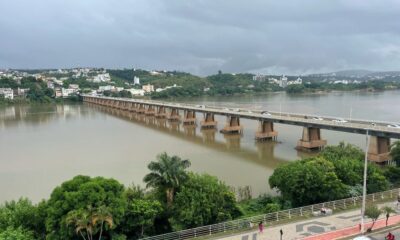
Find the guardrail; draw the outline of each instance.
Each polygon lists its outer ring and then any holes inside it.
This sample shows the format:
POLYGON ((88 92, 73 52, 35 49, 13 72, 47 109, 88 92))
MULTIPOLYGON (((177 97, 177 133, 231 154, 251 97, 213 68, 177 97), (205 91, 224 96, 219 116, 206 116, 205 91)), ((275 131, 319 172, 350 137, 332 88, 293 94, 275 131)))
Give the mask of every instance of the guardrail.
MULTIPOLYGON (((210 225, 184 230, 165 234, 142 238, 142 240, 171 240, 180 239, 178 240, 197 238, 211 238, 217 236, 232 234, 236 232, 240 232, 250 230, 260 222, 268 225, 268 226, 281 224, 299 219, 312 217, 319 214, 322 208, 327 208, 331 209, 333 213, 349 209, 355 208, 361 204, 362 200, 362 196, 361 196, 327 202, 281 211, 245 218, 210 225)), ((380 192, 366 195, 367 203, 378 202, 382 202, 395 199, 400 195, 400 188, 396 188, 388 191, 380 192)))

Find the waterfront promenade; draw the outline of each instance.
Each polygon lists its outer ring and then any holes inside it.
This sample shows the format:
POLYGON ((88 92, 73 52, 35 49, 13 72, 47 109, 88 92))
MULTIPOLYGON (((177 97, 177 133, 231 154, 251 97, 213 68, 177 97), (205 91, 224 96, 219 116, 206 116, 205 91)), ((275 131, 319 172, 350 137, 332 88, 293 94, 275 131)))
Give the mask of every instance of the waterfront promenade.
MULTIPOLYGON (((263 233, 259 233, 257 225, 254 230, 244 233, 221 238, 216 238, 214 239, 233 240, 276 240, 280 239, 280 230, 284 231, 283 232, 282 240, 296 240, 300 239, 309 240, 321 240, 340 239, 359 234, 360 213, 360 209, 358 209, 349 211, 317 218, 310 219, 291 223, 285 225, 271 226, 265 225, 263 233)), ((385 227, 385 218, 384 214, 381 214, 380 218, 375 224, 373 230, 385 227)), ((389 217, 388 226, 398 224, 400 221, 400 214, 389 217)), ((371 219, 366 219, 365 230, 371 225, 371 219)), ((394 208, 394 202, 385 204, 394 208)), ((384 206, 382 203, 380 207, 384 206)))

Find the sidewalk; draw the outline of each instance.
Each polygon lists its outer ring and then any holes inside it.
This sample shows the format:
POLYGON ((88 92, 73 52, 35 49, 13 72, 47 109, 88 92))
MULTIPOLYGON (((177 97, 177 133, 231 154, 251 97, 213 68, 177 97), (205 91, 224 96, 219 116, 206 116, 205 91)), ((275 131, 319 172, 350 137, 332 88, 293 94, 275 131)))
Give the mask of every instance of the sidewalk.
MULTIPOLYGON (((278 226, 269 227, 268 225, 264 227, 264 232, 259 234, 257 230, 255 230, 245 233, 227 237, 220 238, 226 240, 280 240, 280 231, 282 228, 283 234, 283 240, 295 240, 299 239, 310 240, 321 240, 335 239, 356 234, 359 232, 359 224, 361 219, 360 214, 360 209, 350 211, 327 216, 310 219, 278 226)), ((380 219, 375 223, 374 228, 375 229, 385 226, 385 216, 382 214, 380 219)), ((388 226, 400 222, 400 214, 389 218, 388 226)), ((366 218, 366 228, 371 226, 370 220, 366 218)), ((392 202, 385 205, 395 207, 392 202)), ((384 204, 378 206, 383 206, 384 204)))

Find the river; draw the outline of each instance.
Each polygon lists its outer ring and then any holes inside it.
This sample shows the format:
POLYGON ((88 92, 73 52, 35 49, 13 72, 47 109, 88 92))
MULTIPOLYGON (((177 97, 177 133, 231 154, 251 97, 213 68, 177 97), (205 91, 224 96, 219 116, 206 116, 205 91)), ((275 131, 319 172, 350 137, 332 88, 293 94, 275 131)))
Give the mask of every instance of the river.
MULTIPOLYGON (((48 198, 51 192, 56 186, 78 174, 97 176, 112 177, 127 185, 133 183, 143 185, 142 178, 148 173, 147 164, 156 159, 157 154, 164 152, 177 155, 192 162, 191 171, 213 175, 235 188, 250 186, 254 196, 263 193, 275 193, 269 188, 268 178, 277 166, 310 155, 294 149, 302 131, 301 127, 276 124, 275 127, 279 134, 277 142, 255 143, 254 136, 258 122, 250 120, 241 120, 245 130, 242 136, 224 136, 218 132, 206 131, 176 125, 150 117, 139 116, 133 113, 87 104, 73 104, 71 105, 22 105, 0 107, 0 202, 26 196, 36 202, 44 198, 48 198)), ((290 112, 327 116, 400 122, 400 91, 386 91, 382 92, 342 92, 308 95, 288 95, 284 93, 277 93, 253 96, 215 97, 192 98, 178 101, 199 104, 262 109, 273 111, 290 112)), ((321 136, 331 144, 336 144, 341 141, 352 143, 364 148, 366 136, 323 130, 321 136)), ((225 121, 224 117, 218 116, 218 129, 222 128, 225 121)), ((202 117, 198 114, 198 120, 202 117)))

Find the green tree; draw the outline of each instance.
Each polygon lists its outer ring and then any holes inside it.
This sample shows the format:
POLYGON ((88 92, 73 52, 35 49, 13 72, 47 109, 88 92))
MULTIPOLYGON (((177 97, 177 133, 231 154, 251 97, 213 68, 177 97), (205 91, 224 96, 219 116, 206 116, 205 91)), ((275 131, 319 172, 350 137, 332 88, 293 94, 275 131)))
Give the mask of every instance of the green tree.
POLYGON ((33 240, 35 239, 33 233, 22 228, 23 227, 15 228, 9 227, 4 230, 5 231, 0 231, 0 239, 3 240, 33 240))
POLYGON ((390 214, 395 213, 397 212, 392 208, 388 206, 385 206, 381 208, 381 211, 384 215, 385 213, 386 221, 386 226, 388 225, 388 221, 390 216, 390 214))
POLYGON ((190 165, 190 160, 183 160, 177 156, 168 156, 165 152, 157 156, 157 162, 152 162, 147 166, 151 172, 144 177, 144 181, 147 185, 147 187, 152 187, 156 189, 160 192, 164 192, 166 197, 166 202, 168 207, 171 207, 173 202, 175 193, 183 183, 187 180, 188 176, 186 170, 190 165))
POLYGON ((393 161, 395 161, 397 166, 399 167, 400 165, 400 141, 397 141, 395 142, 391 145, 390 154, 392 158, 393 161))
POLYGON ((305 88, 303 84, 291 84, 293 85, 288 85, 286 88, 286 92, 289 93, 294 94, 303 93, 305 90, 305 88))
POLYGON ((46 227, 48 234, 48 239, 67 239, 72 237, 73 235, 66 223, 66 218, 70 211, 79 210, 98 209, 103 206, 108 208, 113 219, 114 226, 118 226, 123 218, 124 211, 126 207, 126 202, 123 196, 124 190, 124 186, 115 180, 98 177, 93 178, 86 176, 77 176, 70 180, 65 182, 54 189, 48 202, 48 208, 47 212, 48 216, 46 222, 46 227))
POLYGON ((25 198, 22 198, 17 201, 13 201, 7 202, 2 206, 0 206, 0 232, 6 230, 7 228, 11 228, 15 230, 22 228, 33 233, 37 239, 44 239, 45 235, 45 227, 44 223, 45 221, 45 204, 46 203, 42 202, 37 205, 33 205, 31 201, 25 198))
POLYGON ((179 192, 177 193, 174 205, 174 221, 184 228, 195 227, 219 222, 236 218, 241 215, 241 213, 236 203, 235 196, 229 187, 215 177, 205 174, 202 175, 191 173, 189 178, 181 188, 179 192))
POLYGON ((345 144, 344 142, 340 142, 339 145, 335 146, 334 145, 328 146, 325 147, 320 154, 325 159, 330 161, 334 161, 342 159, 351 159, 363 161, 364 159, 364 152, 359 148, 351 144, 345 144))
POLYGON ((289 164, 283 165, 275 169, 273 174, 270 176, 269 181, 270 186, 279 190, 285 200, 291 201, 295 206, 299 206, 332 200, 344 197, 347 194, 348 190, 346 186, 337 176, 335 172, 334 165, 330 162, 321 158, 313 158, 297 161, 289 164))
POLYGON ((366 231, 370 232, 371 231, 377 219, 378 219, 382 212, 376 205, 371 205, 366 207, 365 212, 364 214, 369 218, 371 218, 372 222, 372 223, 371 227, 366 231))
POLYGON ((135 199, 128 202, 127 208, 125 212, 123 227, 123 231, 126 235, 131 236, 138 238, 139 237, 143 237, 147 228, 153 227, 156 216, 162 212, 162 206, 160 202, 155 200, 145 199, 135 199))

